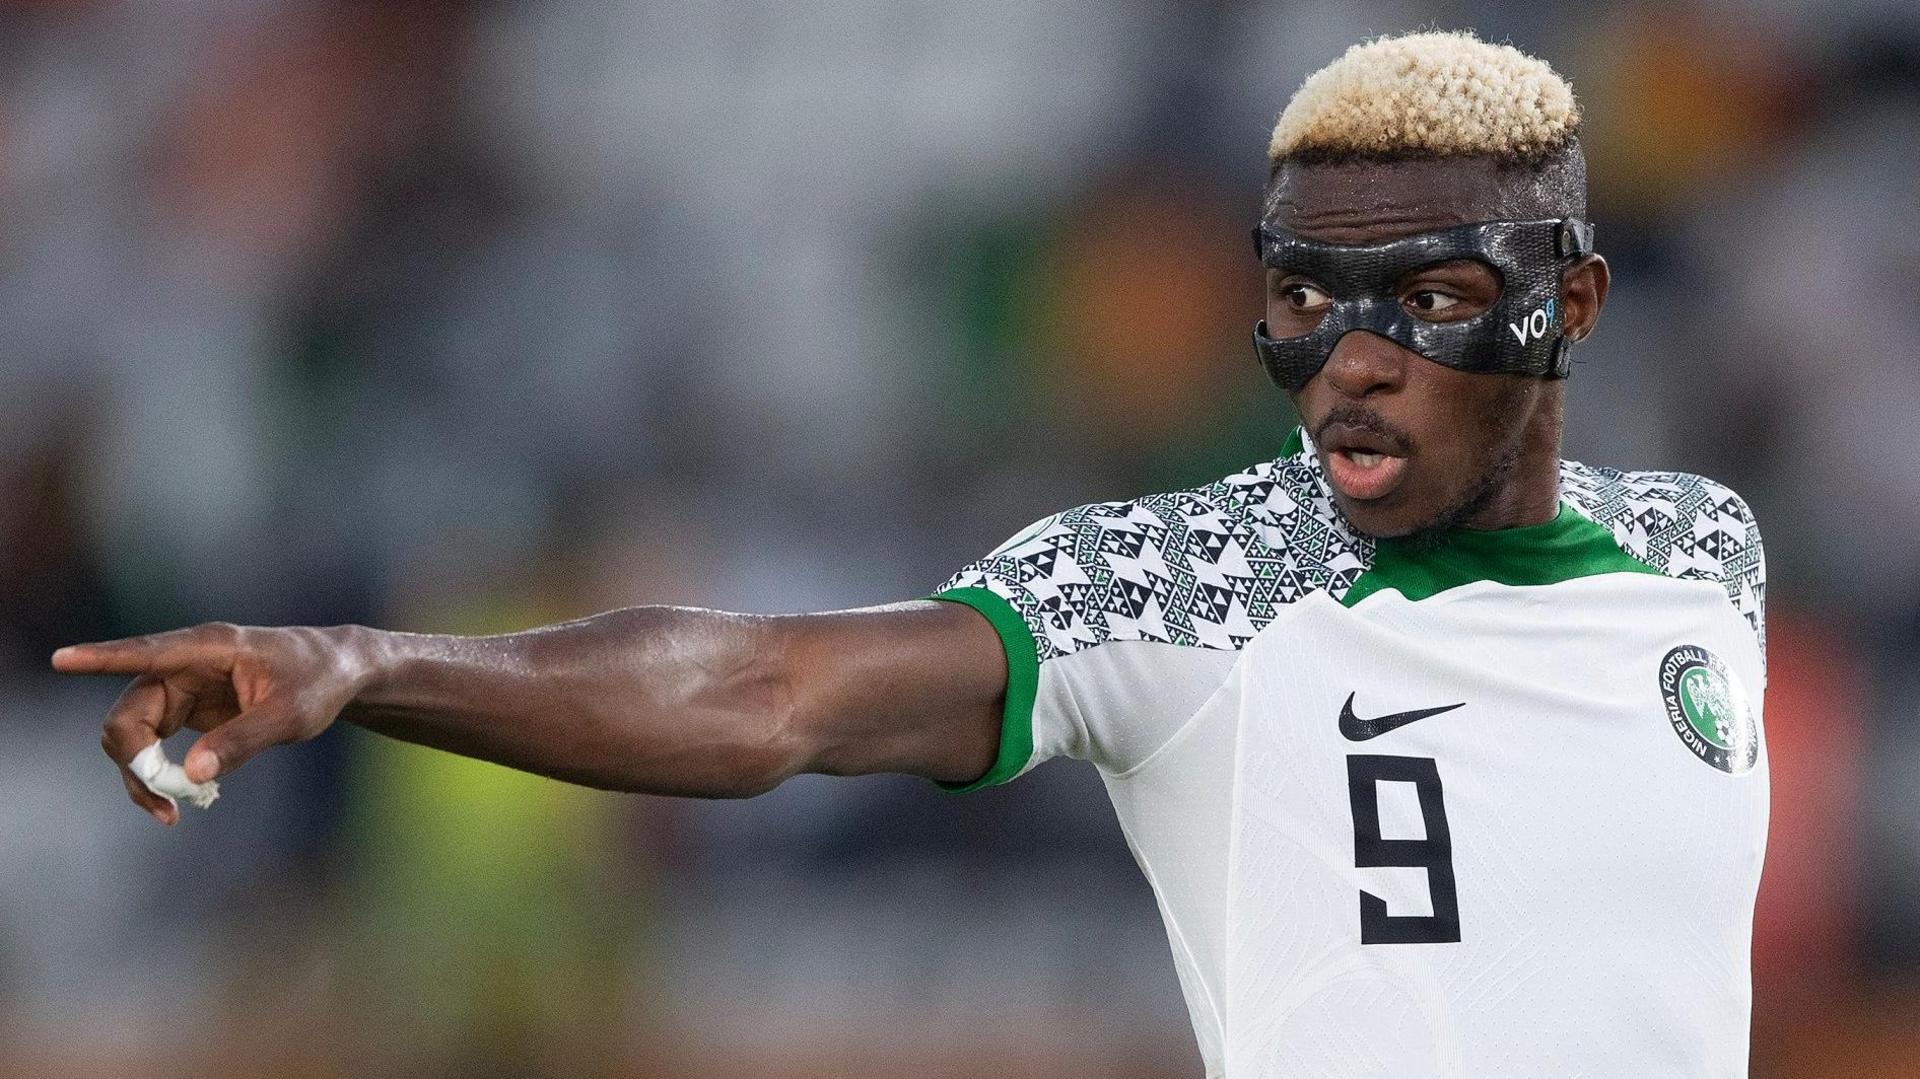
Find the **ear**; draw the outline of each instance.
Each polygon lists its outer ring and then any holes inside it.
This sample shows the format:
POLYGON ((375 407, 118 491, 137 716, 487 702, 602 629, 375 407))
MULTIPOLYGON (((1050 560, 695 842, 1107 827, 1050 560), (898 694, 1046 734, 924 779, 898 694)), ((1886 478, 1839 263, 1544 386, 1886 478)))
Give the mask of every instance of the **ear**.
POLYGON ((1595 253, 1581 258, 1563 273, 1561 292, 1565 309, 1563 331, 1571 342, 1583 340, 1591 333, 1606 299, 1610 283, 1610 270, 1604 259, 1595 253))

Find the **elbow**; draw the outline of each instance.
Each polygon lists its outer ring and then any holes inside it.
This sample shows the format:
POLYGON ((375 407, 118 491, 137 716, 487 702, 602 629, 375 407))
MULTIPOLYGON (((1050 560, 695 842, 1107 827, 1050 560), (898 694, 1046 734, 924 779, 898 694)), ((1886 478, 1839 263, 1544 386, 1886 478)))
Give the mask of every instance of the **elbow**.
POLYGON ((801 675, 779 619, 755 619, 755 628, 731 662, 715 665, 698 696, 695 711, 709 715, 721 746, 720 752, 702 755, 712 762, 698 794, 712 798, 743 799, 769 792, 793 776, 812 770, 819 754, 817 724, 809 722, 802 706, 801 675))
MULTIPOLYGON (((722 752, 707 755, 705 767, 690 767, 683 773, 692 781, 680 789, 662 792, 714 799, 743 799, 755 797, 775 789, 791 777, 807 770, 808 757, 787 731, 784 717, 763 714, 745 718, 735 729, 738 737, 728 739, 722 752)), ((648 788, 658 791, 657 784, 648 788)))
POLYGON ((560 774, 561 778, 600 788, 632 793, 720 800, 746 799, 767 793, 806 769, 804 760, 779 732, 780 723, 765 715, 746 716, 729 713, 710 737, 667 750, 653 743, 627 747, 610 755, 619 765, 585 774, 560 774))
POLYGON ((739 800, 752 798, 773 791, 798 771, 766 768, 749 770, 743 770, 740 774, 725 778, 703 794, 707 797, 728 800, 739 800))
POLYGON ((598 621, 608 640, 581 677, 595 691, 574 698, 588 717, 574 728, 585 745, 569 757, 604 762, 583 780, 610 789, 674 796, 737 799, 767 793, 795 774, 818 770, 823 724, 809 717, 809 663, 789 619, 687 608, 641 607, 611 613, 598 621), (611 680, 604 661, 607 656, 620 657, 611 680))

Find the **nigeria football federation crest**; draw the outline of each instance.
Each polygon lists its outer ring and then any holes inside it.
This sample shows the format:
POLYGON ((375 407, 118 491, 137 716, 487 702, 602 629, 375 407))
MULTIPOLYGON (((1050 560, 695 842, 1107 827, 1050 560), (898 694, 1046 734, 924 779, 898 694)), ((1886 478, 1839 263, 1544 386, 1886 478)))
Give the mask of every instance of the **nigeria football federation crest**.
POLYGON ((1730 774, 1744 774, 1756 764, 1760 746, 1757 728, 1744 689, 1716 655, 1697 645, 1683 645, 1668 652, 1659 666, 1660 685, 1669 722, 1685 746, 1707 764, 1730 774))

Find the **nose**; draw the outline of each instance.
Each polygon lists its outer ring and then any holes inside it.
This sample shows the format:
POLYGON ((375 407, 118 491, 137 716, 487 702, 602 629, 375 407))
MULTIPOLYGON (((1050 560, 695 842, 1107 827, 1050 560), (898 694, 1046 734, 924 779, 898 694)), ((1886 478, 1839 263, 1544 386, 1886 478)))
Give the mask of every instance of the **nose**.
POLYGON ((1351 330, 1339 339, 1320 372, 1333 388, 1345 396, 1356 399, 1396 391, 1404 384, 1407 361, 1412 355, 1407 349, 1385 337, 1367 330, 1351 330))

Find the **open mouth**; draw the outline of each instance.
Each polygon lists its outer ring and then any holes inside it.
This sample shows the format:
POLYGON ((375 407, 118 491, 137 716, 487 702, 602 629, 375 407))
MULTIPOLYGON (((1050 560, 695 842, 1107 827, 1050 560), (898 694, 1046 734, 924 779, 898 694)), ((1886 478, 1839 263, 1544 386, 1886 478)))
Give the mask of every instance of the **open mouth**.
POLYGON ((1380 432, 1342 421, 1325 424, 1317 441, 1325 454, 1329 477, 1337 491, 1353 501, 1366 502, 1381 499, 1392 493, 1402 481, 1408 462, 1407 452, 1399 441, 1380 432))

